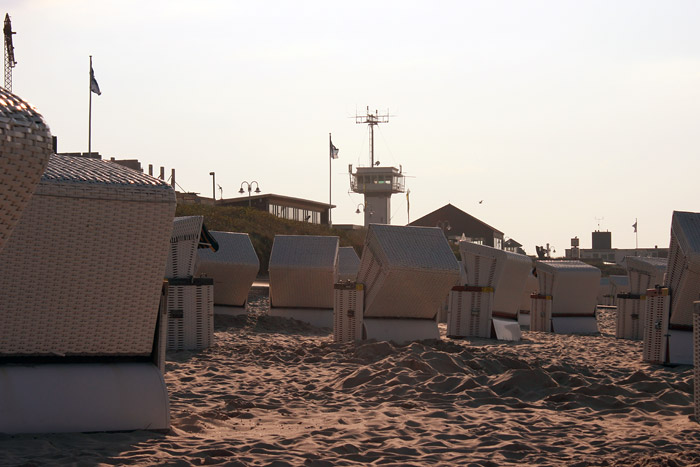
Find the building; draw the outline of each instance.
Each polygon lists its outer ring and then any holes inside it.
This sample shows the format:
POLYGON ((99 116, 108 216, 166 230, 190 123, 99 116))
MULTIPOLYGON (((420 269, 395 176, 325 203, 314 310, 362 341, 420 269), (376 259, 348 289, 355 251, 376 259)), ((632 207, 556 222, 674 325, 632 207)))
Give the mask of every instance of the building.
POLYGON ((235 198, 218 200, 214 201, 217 206, 229 206, 248 207, 267 212, 281 218, 302 222, 307 222, 315 224, 329 224, 329 211, 334 205, 303 199, 274 194, 262 194, 235 198))
POLYGON ((456 242, 463 238, 474 243, 486 245, 500 249, 504 248, 504 233, 494 228, 465 212, 450 204, 448 204, 410 223, 411 226, 417 226, 440 227, 444 232, 447 238, 452 241, 456 242))
POLYGON ((612 248, 611 231, 602 232, 597 230, 592 233, 592 249, 580 249, 578 237, 572 238, 572 248, 565 250, 565 257, 571 259, 596 260, 623 265, 625 257, 630 256, 649 257, 668 258, 669 248, 647 248, 625 249, 612 248))
POLYGON ((526 254, 520 243, 511 238, 511 239, 506 240, 503 244, 503 248, 506 252, 507 251, 524 255, 526 255, 526 254))

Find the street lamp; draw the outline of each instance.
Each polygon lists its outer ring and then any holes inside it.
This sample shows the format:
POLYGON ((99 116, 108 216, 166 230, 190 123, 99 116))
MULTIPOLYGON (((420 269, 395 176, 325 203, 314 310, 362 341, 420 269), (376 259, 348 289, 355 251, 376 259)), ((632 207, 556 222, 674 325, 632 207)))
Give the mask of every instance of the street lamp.
POLYGON ((246 184, 249 197, 249 207, 251 207, 251 198, 252 184, 255 184, 256 188, 255 187, 255 192, 256 194, 261 192, 257 181, 247 182, 248 181, 243 181, 240 188, 239 193, 242 194, 245 192, 243 186, 244 184, 245 186, 246 184))
POLYGON ((216 172, 211 172, 208 174, 212 176, 212 184, 213 196, 213 200, 217 199, 216 198, 215 194, 216 192, 215 173, 216 172))

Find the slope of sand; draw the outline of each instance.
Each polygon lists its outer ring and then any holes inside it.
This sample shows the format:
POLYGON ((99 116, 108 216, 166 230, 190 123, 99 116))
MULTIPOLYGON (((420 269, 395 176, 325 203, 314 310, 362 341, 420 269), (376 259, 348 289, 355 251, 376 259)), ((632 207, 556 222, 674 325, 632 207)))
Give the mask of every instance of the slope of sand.
POLYGON ((700 427, 693 419, 692 368, 655 366, 641 363, 641 343, 614 339, 614 311, 600 311, 601 335, 579 336, 526 332, 520 343, 505 343, 481 339, 426 341, 399 347, 382 341, 355 346, 334 344, 328 331, 284 319, 265 316, 267 298, 259 295, 251 300, 253 311, 248 317, 216 317, 216 345, 205 351, 169 353, 166 380, 171 396, 172 430, 167 435, 150 432, 0 436, 0 465, 78 464, 199 465, 296 465, 319 466, 344 465, 575 465, 673 466, 700 463, 700 427))

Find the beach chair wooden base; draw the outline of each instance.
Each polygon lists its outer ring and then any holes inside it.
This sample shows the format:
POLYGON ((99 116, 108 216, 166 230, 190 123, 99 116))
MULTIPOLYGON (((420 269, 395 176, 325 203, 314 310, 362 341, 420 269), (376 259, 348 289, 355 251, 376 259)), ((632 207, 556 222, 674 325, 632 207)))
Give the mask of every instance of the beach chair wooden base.
POLYGON ((594 334, 599 332, 597 321, 595 316, 556 317, 554 315, 551 320, 553 332, 559 334, 594 334))
POLYGON ((354 282, 343 282, 334 284, 334 308, 333 312, 334 316, 333 333, 334 342, 340 343, 357 341, 362 339, 363 323, 364 291, 363 284, 358 284, 354 282))
POLYGON ((249 307, 247 301, 244 306, 217 305, 214 305, 214 310, 213 308, 214 315, 236 316, 243 315, 247 315, 249 307))
POLYGON ((551 296, 547 296, 536 294, 531 295, 532 303, 531 301, 530 324, 530 331, 547 332, 551 332, 552 330, 551 318, 552 298, 551 296))
POLYGON ((456 286, 450 291, 449 300, 449 307, 447 325, 447 337, 469 337, 492 338, 492 322, 493 289, 488 287, 476 287, 456 286))
POLYGON ((333 309, 317 308, 296 308, 274 307, 271 306, 269 310, 269 316, 276 316, 291 319, 295 319, 319 328, 333 328, 333 309))
POLYGON ((619 295, 616 316, 616 338, 623 339, 639 340, 643 338, 646 307, 646 295, 628 295, 619 295))
POLYGON ((670 297, 668 288, 656 288, 647 290, 644 333, 643 352, 643 361, 655 364, 664 364, 667 360, 667 336, 669 323, 670 305, 670 297))
POLYGON ((166 431, 170 428, 168 394, 161 371, 151 363, 59 363, 55 364, 21 365, 7 365, 2 367, 3 383, 0 387, 0 432, 11 434, 122 431, 141 430, 166 431))
POLYGON ((168 291, 168 320, 167 351, 196 350, 208 348, 213 344, 213 290, 212 279, 204 278, 199 278, 188 284, 181 284, 175 279, 171 279, 168 291))
POLYGON ((363 334, 365 339, 371 339, 379 341, 390 341, 400 344, 427 339, 439 339, 440 335, 436 320, 432 319, 387 318, 364 318, 363 323, 364 329, 363 334))

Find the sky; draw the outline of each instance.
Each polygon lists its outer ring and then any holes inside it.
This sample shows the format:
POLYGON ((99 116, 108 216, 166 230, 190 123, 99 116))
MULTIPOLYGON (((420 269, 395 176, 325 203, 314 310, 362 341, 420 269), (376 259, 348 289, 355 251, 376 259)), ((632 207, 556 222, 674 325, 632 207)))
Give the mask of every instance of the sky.
POLYGON ((592 230, 612 231, 613 248, 668 247, 673 210, 700 212, 698 191, 700 119, 700 2, 676 0, 534 1, 291 1, 5 0, 3 5, 12 18, 16 63, 13 73, 13 91, 40 110, 58 141, 58 152, 84 152, 88 150, 89 55, 102 93, 92 95, 92 148, 106 158, 139 159, 143 166, 165 167, 166 175, 174 168, 179 189, 212 197, 212 171, 225 198, 236 197, 243 182, 257 182, 262 192, 310 199, 335 204, 333 223, 363 224, 362 214, 354 214, 363 196, 349 192, 348 165, 369 166, 369 130, 354 120, 369 109, 391 117, 375 129, 375 161, 404 169, 411 207, 402 193, 392 197, 392 224, 406 224, 450 202, 523 244, 527 253, 535 254, 535 246, 549 243, 559 256, 577 235, 583 248, 590 248, 592 230), (337 160, 329 159, 329 132, 340 151, 337 160))

